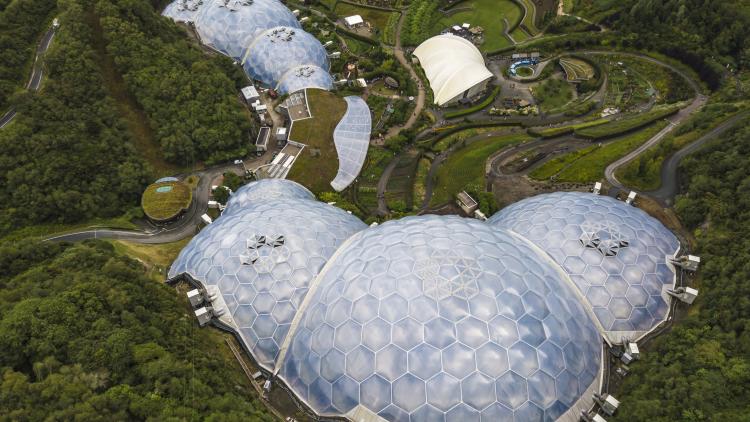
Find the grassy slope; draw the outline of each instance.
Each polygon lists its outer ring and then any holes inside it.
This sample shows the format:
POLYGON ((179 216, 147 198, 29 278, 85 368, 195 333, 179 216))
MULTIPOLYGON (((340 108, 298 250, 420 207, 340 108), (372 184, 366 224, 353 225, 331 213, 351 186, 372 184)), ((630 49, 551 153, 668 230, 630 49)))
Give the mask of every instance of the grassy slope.
POLYGON ((290 139, 307 145, 289 173, 288 178, 297 181, 317 193, 331 190, 330 183, 336 175, 338 168, 338 162, 337 155, 333 141, 333 133, 336 126, 345 113, 347 106, 344 100, 332 93, 316 89, 307 89, 308 103, 311 109, 312 118, 294 122, 290 135, 290 139), (318 156, 313 156, 313 151, 319 151, 318 156))
POLYGON ((500 149, 510 145, 533 139, 525 134, 516 134, 484 139, 475 142, 455 152, 442 164, 437 172, 435 186, 431 200, 431 205, 437 205, 451 201, 455 195, 470 184, 483 183, 485 172, 485 164, 488 157, 500 149))
POLYGON ((389 17, 397 12, 390 12, 364 7, 359 7, 346 3, 339 2, 334 9, 335 14, 343 18, 353 15, 361 15, 363 19, 382 31, 386 28, 389 17))
POLYGON ((600 180, 603 176, 605 168, 610 164, 642 144, 656 134, 668 124, 664 121, 652 125, 640 131, 620 139, 608 143, 577 160, 559 174, 558 181, 569 182, 577 182, 586 183, 600 180))
POLYGON ((441 17, 432 28, 435 35, 444 29, 454 25, 460 25, 464 23, 469 23, 473 26, 482 26, 486 32, 484 32, 485 42, 479 47, 483 51, 491 51, 510 46, 511 42, 504 36, 502 19, 506 18, 511 25, 520 20, 522 15, 522 12, 519 6, 509 0, 469 0, 455 7, 461 9, 472 6, 473 10, 459 12, 447 17, 441 17))

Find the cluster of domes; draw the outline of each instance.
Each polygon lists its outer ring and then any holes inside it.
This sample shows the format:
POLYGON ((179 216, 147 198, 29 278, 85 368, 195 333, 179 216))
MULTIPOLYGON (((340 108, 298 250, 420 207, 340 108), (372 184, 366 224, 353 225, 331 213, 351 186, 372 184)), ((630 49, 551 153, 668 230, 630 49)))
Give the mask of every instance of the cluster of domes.
POLYGON ((369 228, 351 214, 315 200, 311 193, 296 183, 284 180, 262 180, 240 188, 232 197, 223 215, 189 242, 169 271, 170 278, 186 273, 205 286, 218 287, 231 322, 259 364, 279 379, 319 417, 345 416, 353 420, 427 421, 504 420, 526 421, 574 418, 590 406, 592 393, 599 390, 603 335, 616 342, 642 335, 666 317, 660 308, 668 303, 661 291, 674 284, 674 274, 666 259, 680 246, 672 234, 646 213, 611 198, 582 193, 560 193, 537 196, 512 205, 485 222, 451 216, 410 217, 369 228), (597 297, 599 288, 607 292, 607 302, 597 297), (621 307, 621 298, 628 302, 628 315, 621 307))
POLYGON ((283 4, 277 0, 208 0, 206 4, 193 0, 176 0, 165 8, 163 14, 175 20, 193 23, 202 43, 242 62, 243 67, 249 76, 283 93, 290 93, 305 88, 317 88, 329 90, 333 87, 333 80, 328 72, 329 64, 326 50, 315 37, 303 30, 295 15, 283 4))

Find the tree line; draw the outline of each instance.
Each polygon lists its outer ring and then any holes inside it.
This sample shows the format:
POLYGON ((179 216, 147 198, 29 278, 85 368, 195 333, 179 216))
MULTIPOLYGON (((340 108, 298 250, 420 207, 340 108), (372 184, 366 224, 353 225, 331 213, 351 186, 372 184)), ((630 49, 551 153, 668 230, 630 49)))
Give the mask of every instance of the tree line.
POLYGON ((0 244, 0 345, 7 353, 0 354, 0 411, 7 420, 74 420, 106 421, 121 420, 270 421, 274 420, 257 400, 250 395, 252 388, 230 353, 216 353, 224 347, 221 334, 214 330, 199 330, 183 296, 176 295, 173 289, 147 278, 139 262, 116 253, 112 244, 99 241, 89 241, 76 245, 49 243, 0 244))
POLYGON ((50 19, 56 8, 56 0, 0 0, 0 113, 5 111, 8 106, 14 93, 24 85, 29 76, 29 71, 34 55, 38 39, 47 28, 50 19))
POLYGON ((210 163, 225 161, 247 155, 250 142, 250 119, 238 98, 238 89, 246 81, 240 69, 228 58, 217 54, 209 55, 191 43, 185 33, 170 20, 161 16, 147 0, 99 0, 96 7, 106 44, 107 53, 112 56, 129 92, 133 95, 148 117, 166 160, 177 164, 188 165, 200 160, 210 163))
POLYGON ((745 122, 743 126, 724 135, 710 146, 685 160, 679 168, 684 180, 683 193, 677 200, 676 209, 683 223, 695 233, 698 243, 696 252, 703 259, 698 282, 700 296, 684 320, 678 322, 668 334, 656 338, 625 380, 620 393, 623 404, 615 420, 686 421, 711 421, 746 420, 750 412, 750 286, 750 154, 750 124, 745 122))
POLYGON ((131 138, 118 114, 115 103, 105 90, 99 68, 99 58, 91 46, 93 34, 90 26, 86 24, 84 7, 76 0, 62 0, 60 4, 62 24, 46 57, 45 83, 43 92, 35 94, 29 93, 19 96, 17 107, 18 114, 12 123, 0 130, 0 234, 23 225, 46 222, 69 223, 96 217, 108 217, 120 215, 126 208, 137 204, 142 189, 148 182, 147 171, 134 148, 131 138))

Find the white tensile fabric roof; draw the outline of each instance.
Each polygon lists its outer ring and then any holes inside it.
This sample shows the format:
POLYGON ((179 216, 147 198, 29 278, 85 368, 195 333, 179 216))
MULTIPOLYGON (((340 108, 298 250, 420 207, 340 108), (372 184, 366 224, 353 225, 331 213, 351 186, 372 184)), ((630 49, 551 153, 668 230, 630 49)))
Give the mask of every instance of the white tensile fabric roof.
POLYGON ((434 95, 435 104, 442 105, 473 86, 494 76, 486 67, 482 54, 472 43, 465 39, 451 34, 443 34, 431 38, 425 41, 417 47, 413 54, 418 58, 430 82, 434 95))

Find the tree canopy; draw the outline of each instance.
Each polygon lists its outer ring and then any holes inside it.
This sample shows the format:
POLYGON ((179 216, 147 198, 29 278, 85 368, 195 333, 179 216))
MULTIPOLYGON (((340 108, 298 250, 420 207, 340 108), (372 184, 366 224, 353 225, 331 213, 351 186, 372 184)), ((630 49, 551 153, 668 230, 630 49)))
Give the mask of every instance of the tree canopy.
POLYGON ((0 244, 0 345, 7 353, 0 354, 0 409, 5 419, 22 421, 55 420, 146 420, 269 421, 274 420, 257 401, 247 395, 252 388, 232 357, 216 351, 225 347, 218 332, 211 330, 198 330, 183 299, 179 299, 172 289, 147 278, 140 263, 115 253, 112 245, 98 241, 89 241, 75 246, 49 243, 0 244))

